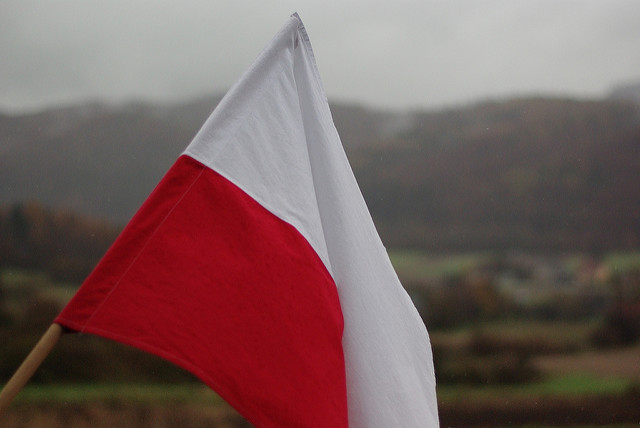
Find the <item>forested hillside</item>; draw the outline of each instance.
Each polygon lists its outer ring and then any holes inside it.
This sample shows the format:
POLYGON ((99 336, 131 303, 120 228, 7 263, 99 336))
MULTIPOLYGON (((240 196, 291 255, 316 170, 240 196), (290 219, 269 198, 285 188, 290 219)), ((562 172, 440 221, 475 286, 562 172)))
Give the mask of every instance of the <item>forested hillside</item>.
POLYGON ((395 138, 352 151, 351 156, 360 184, 383 236, 391 246, 410 246, 434 249, 502 249, 514 247, 525 249, 597 251, 614 248, 631 248, 640 246, 640 129, 638 107, 625 103, 540 99, 530 99, 496 103, 487 103, 463 109, 414 115, 415 126, 395 138))
POLYGON ((99 221, 62 210, 50 210, 37 203, 14 204, 9 207, 0 207, 0 269, 10 266, 16 268, 41 270, 55 280, 79 283, 87 276, 115 239, 121 229, 104 221, 99 221))
MULTIPOLYGON (((360 186, 385 243, 392 247, 412 247, 438 251, 518 248, 522 249, 594 251, 640 247, 640 182, 637 178, 640 162, 640 111, 637 105, 625 100, 578 100, 543 98, 528 98, 483 103, 440 111, 384 112, 345 104, 332 105, 334 118, 360 186)), ((72 210, 124 225, 200 127, 220 98, 213 97, 170 107, 139 104, 112 106, 97 104, 73 106, 24 116, 0 115, 0 206, 34 200, 55 208, 72 210)))

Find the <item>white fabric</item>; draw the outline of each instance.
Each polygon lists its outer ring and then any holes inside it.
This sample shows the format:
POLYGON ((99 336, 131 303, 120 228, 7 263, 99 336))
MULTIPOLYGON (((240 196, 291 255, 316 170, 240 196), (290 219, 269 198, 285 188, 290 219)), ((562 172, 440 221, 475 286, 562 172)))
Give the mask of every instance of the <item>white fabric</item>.
POLYGON ((351 428, 421 428, 438 426, 434 371, 428 334, 413 304, 401 285, 380 240, 351 170, 332 119, 306 31, 298 16, 294 14, 237 84, 232 88, 184 152, 215 170, 237 185, 277 216, 295 226, 310 243, 327 267, 336 282, 345 322, 343 341, 346 365, 349 423, 351 428))

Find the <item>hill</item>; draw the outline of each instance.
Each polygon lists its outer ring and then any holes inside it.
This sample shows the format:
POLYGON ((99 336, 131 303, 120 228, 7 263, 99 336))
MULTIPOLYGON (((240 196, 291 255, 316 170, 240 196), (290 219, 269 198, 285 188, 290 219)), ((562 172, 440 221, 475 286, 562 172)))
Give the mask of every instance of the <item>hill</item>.
POLYGON ((432 113, 416 113, 412 122, 415 126, 395 138, 354 152, 351 157, 363 192, 389 246, 408 246, 444 250, 453 248, 470 250, 514 248, 564 251, 571 250, 594 251, 637 247, 640 243, 640 181, 637 176, 640 148, 639 110, 637 106, 615 101, 581 101, 557 99, 523 99, 479 104, 461 109, 432 113))
MULTIPOLYGON (((640 108, 624 100, 580 100, 530 98, 481 103, 443 111, 384 112, 347 104, 332 104, 334 119, 364 195, 385 243, 393 247, 413 247, 431 250, 525 249, 591 251, 640 247, 640 180, 636 180, 640 155, 640 108)), ((221 97, 212 97, 181 104, 162 106, 140 103, 121 106, 94 104, 73 106, 22 116, 0 115, 0 205, 35 199, 51 207, 69 209, 123 224, 134 212, 204 122, 221 97)))
POLYGON ((629 101, 640 105, 640 82, 636 81, 617 85, 612 88, 609 94, 609 98, 617 100, 625 101, 629 101))

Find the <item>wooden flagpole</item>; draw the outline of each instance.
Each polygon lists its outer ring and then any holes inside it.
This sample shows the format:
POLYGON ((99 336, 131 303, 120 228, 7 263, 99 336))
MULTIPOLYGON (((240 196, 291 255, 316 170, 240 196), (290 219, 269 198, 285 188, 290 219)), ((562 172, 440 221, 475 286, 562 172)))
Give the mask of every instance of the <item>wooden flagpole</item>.
POLYGON ((2 414, 25 385, 53 348, 60 338, 64 331, 59 324, 53 323, 48 329, 4 387, 0 393, 0 415, 2 414))

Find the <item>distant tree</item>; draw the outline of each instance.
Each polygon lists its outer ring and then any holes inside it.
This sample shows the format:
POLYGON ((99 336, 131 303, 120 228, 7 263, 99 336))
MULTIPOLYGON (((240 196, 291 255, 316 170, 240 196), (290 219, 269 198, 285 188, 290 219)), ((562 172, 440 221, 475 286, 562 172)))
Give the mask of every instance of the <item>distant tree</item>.
POLYGON ((55 279, 67 281, 82 281, 115 239, 120 230, 109 223, 62 210, 51 210, 38 203, 17 204, 0 211, 0 266, 13 266, 31 269, 43 270, 55 279))
POLYGON ((592 335, 592 342, 597 346, 605 347, 630 345, 640 341, 640 271, 632 271, 613 279, 613 284, 616 291, 616 299, 606 313, 602 324, 592 335))
POLYGON ((7 311, 6 300, 6 294, 3 276, 2 266, 0 264, 0 326, 4 326, 7 322, 9 318, 7 311))

